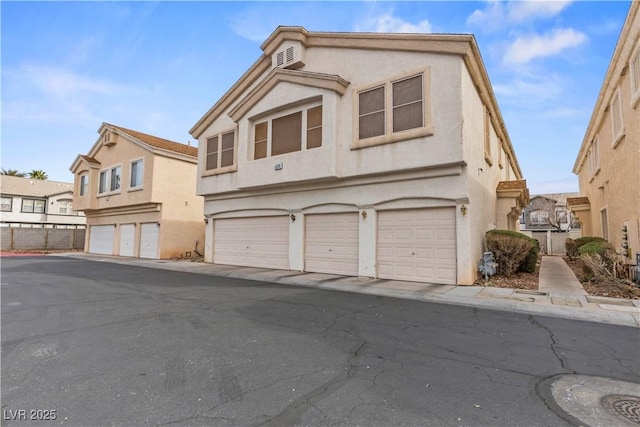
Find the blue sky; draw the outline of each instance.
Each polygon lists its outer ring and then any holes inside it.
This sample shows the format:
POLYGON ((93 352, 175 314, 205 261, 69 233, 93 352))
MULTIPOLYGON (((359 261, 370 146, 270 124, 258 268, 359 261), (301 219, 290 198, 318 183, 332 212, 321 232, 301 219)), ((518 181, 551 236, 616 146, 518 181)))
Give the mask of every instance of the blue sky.
POLYGON ((176 141, 196 143, 187 132, 261 54, 260 45, 278 25, 301 25, 311 31, 349 31, 474 33, 519 162, 532 194, 578 190, 577 178, 571 171, 630 4, 629 1, 537 1, 441 2, 431 1, 285 2, 1 2, 1 81, 2 87, 1 168, 24 171, 43 169, 52 180, 73 181, 68 169, 77 154, 88 152, 103 121, 176 141))

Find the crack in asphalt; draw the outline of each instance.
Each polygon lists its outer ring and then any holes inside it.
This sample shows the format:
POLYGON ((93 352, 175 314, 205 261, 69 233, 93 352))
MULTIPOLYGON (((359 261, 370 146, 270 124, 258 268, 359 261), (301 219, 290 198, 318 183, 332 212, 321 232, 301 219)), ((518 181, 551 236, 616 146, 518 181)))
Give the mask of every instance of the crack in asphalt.
POLYGON ((347 382, 353 378, 359 367, 354 364, 354 359, 356 359, 367 344, 366 340, 349 351, 350 355, 340 372, 333 378, 302 396, 292 402, 278 414, 259 424, 261 426, 275 427, 285 425, 294 425, 310 407, 314 407, 316 403, 324 399, 344 386, 347 382))
POLYGON ((567 366, 567 362, 563 356, 562 358, 562 353, 558 351, 558 344, 556 340, 555 335, 549 328, 543 325, 534 318, 533 315, 529 315, 528 317, 530 321, 533 325, 538 327, 546 331, 549 335, 551 343, 550 347, 552 352, 560 364, 563 369, 568 373, 576 374, 575 370, 571 369, 567 366))

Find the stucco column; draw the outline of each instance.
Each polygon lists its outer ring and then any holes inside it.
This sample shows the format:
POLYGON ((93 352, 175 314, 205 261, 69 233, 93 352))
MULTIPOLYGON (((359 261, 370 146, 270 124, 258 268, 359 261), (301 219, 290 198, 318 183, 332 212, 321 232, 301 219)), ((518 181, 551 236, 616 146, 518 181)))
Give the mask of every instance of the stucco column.
POLYGON ((377 244, 377 211, 372 208, 361 208, 359 212, 359 262, 358 275, 364 277, 377 277, 376 260, 377 256, 376 252, 377 244))
POLYGON ((482 214, 479 212, 475 212, 474 208, 478 209, 478 206, 472 206, 467 202, 459 202, 456 206, 456 245, 457 267, 457 284, 462 285, 472 285, 475 281, 477 276, 476 272, 480 257, 482 256, 482 247, 477 247, 472 243, 476 240, 471 238, 473 232, 480 233, 480 230, 472 230, 472 219, 482 214))
POLYGON ((213 257, 214 237, 213 233, 214 221, 212 218, 207 218, 207 222, 205 228, 205 232, 204 255, 204 261, 208 263, 213 263, 213 257))
POLYGON ((305 215, 299 212, 289 214, 289 270, 302 271, 304 270, 304 241, 305 219, 305 215))

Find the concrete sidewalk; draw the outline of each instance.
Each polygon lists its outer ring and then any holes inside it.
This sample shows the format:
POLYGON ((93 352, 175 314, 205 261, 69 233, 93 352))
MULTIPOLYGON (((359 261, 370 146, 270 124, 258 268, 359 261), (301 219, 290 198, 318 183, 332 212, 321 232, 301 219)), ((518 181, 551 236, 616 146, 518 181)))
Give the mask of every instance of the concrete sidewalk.
POLYGON ((153 260, 73 252, 48 255, 161 269, 244 279, 257 281, 338 291, 360 293, 399 298, 476 307, 588 321, 640 327, 640 300, 631 300, 589 296, 584 290, 562 258, 558 257, 543 257, 540 273, 540 289, 536 291, 474 286, 442 285, 302 272, 211 264, 178 260, 153 260))

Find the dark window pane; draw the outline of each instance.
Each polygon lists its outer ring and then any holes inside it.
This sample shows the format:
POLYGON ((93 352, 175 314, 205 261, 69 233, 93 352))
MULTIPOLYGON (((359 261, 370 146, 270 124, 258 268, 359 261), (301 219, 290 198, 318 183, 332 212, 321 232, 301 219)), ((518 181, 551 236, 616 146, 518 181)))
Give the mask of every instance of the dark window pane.
POLYGON ((381 112, 360 117, 359 122, 359 139, 363 139, 381 135, 384 135, 385 131, 385 124, 384 122, 385 118, 384 111, 381 112))
POLYGON ((267 153, 267 144, 265 140, 264 142, 260 142, 255 144, 254 159, 258 159, 265 158, 267 153))
POLYGON ((229 150, 224 150, 222 151, 221 160, 221 167, 229 166, 233 165, 233 158, 234 156, 233 149, 229 150))
POLYGON ((359 115, 363 115, 384 110, 384 87, 379 88, 360 93, 359 96, 359 115))
POLYGON ((302 112, 299 112, 272 120, 272 145, 271 154, 272 156, 301 150, 302 112))
POLYGON ((230 132, 222 135, 222 150, 233 149, 234 145, 234 132, 230 132))
POLYGON ((255 135, 254 140, 255 144, 254 149, 254 159, 265 158, 267 153, 267 122, 263 122, 255 125, 255 135))
POLYGON ((423 118, 422 101, 394 108, 393 127, 393 131, 396 132, 411 129, 418 128, 423 126, 423 118))
POLYGON ((422 100, 422 76, 420 75, 408 79, 397 82, 393 84, 393 105, 394 107, 422 100))
POLYGON ((218 137, 207 138, 207 142, 206 170, 217 169, 218 149, 218 137))
POLYGON ((322 144, 322 129, 323 128, 319 127, 317 128, 308 130, 307 133, 307 149, 320 147, 322 144))
POLYGON ((318 106, 307 110, 307 129, 309 129, 317 127, 322 126, 322 106, 318 106))

